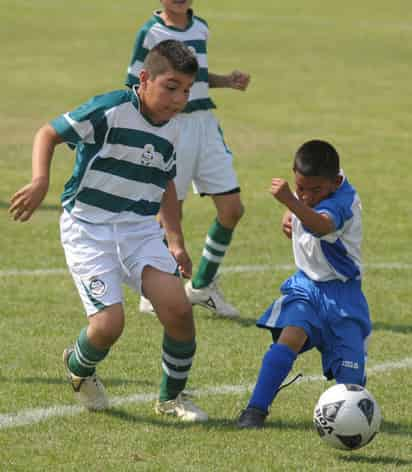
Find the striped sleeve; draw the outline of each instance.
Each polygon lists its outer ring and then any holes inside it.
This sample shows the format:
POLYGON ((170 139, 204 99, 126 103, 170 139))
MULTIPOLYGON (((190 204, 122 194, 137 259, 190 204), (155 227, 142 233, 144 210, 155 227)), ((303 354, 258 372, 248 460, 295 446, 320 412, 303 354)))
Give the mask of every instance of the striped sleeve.
POLYGON ((74 110, 63 114, 57 118, 53 120, 50 124, 66 143, 74 146, 80 143, 93 144, 102 144, 107 130, 107 124, 106 111, 113 106, 126 98, 125 92, 121 91, 94 97, 74 110))

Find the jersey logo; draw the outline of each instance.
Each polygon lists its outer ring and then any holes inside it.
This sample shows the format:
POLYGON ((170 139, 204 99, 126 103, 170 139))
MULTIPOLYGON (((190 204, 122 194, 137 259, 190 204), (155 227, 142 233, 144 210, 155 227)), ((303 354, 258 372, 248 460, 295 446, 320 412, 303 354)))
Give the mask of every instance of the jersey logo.
POLYGON ((95 297, 101 297, 105 294, 106 290, 106 286, 104 282, 100 279, 95 278, 91 280, 90 279, 89 287, 90 293, 95 297))
POLYGON ((146 144, 143 149, 142 157, 142 161, 143 165, 149 166, 154 159, 155 157, 155 150, 153 144, 146 144))

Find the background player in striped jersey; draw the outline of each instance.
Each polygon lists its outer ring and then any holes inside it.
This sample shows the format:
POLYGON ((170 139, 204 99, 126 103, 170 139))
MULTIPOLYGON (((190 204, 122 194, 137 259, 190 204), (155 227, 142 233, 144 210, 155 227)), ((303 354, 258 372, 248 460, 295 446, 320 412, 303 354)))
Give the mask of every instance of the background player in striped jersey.
MULTIPOLYGON (((199 304, 222 316, 234 317, 239 315, 238 310, 226 301, 216 282, 216 274, 232 239, 233 232, 244 211, 240 196, 240 190, 236 174, 233 167, 233 155, 225 143, 222 131, 211 110, 216 107, 209 96, 209 87, 227 87, 239 90, 245 90, 249 82, 249 75, 238 71, 225 75, 214 74, 208 71, 207 44, 209 33, 207 22, 194 15, 191 9, 192 0, 161 0, 163 10, 155 12, 149 21, 144 24, 137 34, 126 81, 128 87, 138 83, 140 69, 149 50, 161 41, 172 38, 183 42, 195 51, 199 64, 199 71, 191 91, 188 103, 183 113, 179 115, 182 138, 179 142, 177 150, 177 175, 175 180, 178 197, 181 207, 192 181, 196 194, 211 196, 217 211, 217 217, 209 228, 198 269, 192 280, 187 282, 185 287, 187 295, 193 304, 199 304)), ((140 312, 151 312, 153 308, 143 297, 140 303, 140 312)))
POLYGON ((13 195, 10 210, 16 220, 26 221, 41 203, 48 190, 50 167, 55 147, 64 141, 76 149, 76 163, 72 176, 66 185, 62 197, 63 213, 60 220, 61 238, 67 262, 88 316, 88 326, 82 330, 74 345, 64 351, 63 358, 76 398, 89 410, 107 409, 109 403, 102 383, 95 373, 96 367, 106 356, 123 331, 125 320, 123 305, 122 282, 146 295, 152 302, 164 327, 162 362, 163 373, 156 412, 176 415, 186 421, 204 421, 208 416, 181 394, 186 384, 195 351, 195 331, 191 305, 176 274, 178 268, 183 275, 191 276, 191 261, 185 249, 174 182, 175 172, 175 149, 179 132, 178 121, 173 118, 186 104, 198 67, 197 60, 190 50, 180 42, 170 40, 160 44, 148 54, 139 75, 139 86, 98 96, 69 113, 65 113, 38 131, 33 144, 33 181, 13 195), (164 232, 155 218, 160 211, 170 253, 163 242, 164 232))
POLYGON ((350 383, 364 385, 366 381, 365 371, 367 340, 371 330, 368 305, 361 288, 361 266, 360 249, 362 236, 361 227, 361 205, 357 193, 340 171, 339 156, 335 149, 325 141, 313 140, 302 145, 296 153, 293 168, 295 176, 296 194, 292 193, 287 182, 279 178, 272 179, 271 194, 288 209, 283 217, 283 231, 292 241, 297 272, 280 286, 282 295, 272 304, 256 324, 271 331, 274 342, 264 356, 256 385, 248 405, 239 418, 238 426, 242 428, 261 428, 271 405, 283 381, 291 370, 297 355, 315 347, 321 352, 323 371, 327 379, 336 379, 337 383, 350 383))

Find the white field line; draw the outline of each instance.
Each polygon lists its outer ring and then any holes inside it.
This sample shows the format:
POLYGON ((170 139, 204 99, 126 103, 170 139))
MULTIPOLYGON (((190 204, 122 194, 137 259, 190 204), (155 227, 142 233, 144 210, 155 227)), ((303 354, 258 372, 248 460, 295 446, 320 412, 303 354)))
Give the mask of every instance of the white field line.
MULTIPOLYGON (((57 405, 47 408, 27 409, 16 413, 0 414, 0 429, 12 428, 30 425, 45 421, 50 418, 73 416, 79 414, 85 410, 80 406, 72 406, 57 405)), ((255 384, 248 385, 225 385, 209 387, 201 389, 189 392, 195 396, 242 394, 251 391, 255 384)), ((390 372, 395 370, 412 368, 412 357, 408 357, 397 361, 391 361, 376 365, 368 369, 368 376, 390 372)), ((137 394, 121 397, 112 397, 110 400, 110 407, 117 407, 129 404, 144 403, 155 400, 158 394, 152 393, 147 394, 137 394)), ((295 383, 308 382, 317 382, 325 380, 322 375, 310 375, 302 378, 295 383)))
MULTIPOLYGON (((265 264, 261 265, 240 265, 224 267, 220 268, 219 273, 235 273, 256 272, 279 271, 286 271, 293 270, 297 267, 293 264, 265 264)), ((0 270, 0 277, 19 276, 48 276, 62 274, 69 274, 68 269, 64 268, 53 268, 49 269, 20 269, 0 270)), ((412 270, 412 263, 390 262, 384 262, 380 263, 364 264, 365 269, 385 270, 389 270, 393 269, 398 270, 412 270)))

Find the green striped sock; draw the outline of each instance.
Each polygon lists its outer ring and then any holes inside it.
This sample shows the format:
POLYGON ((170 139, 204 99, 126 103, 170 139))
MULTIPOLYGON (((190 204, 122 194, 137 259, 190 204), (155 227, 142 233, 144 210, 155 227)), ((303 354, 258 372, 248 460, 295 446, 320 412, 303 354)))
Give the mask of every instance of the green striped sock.
POLYGON ((185 388, 195 352, 196 348, 195 339, 185 342, 175 340, 171 338, 165 333, 163 338, 162 365, 163 370, 160 388, 159 401, 166 401, 174 399, 185 388))
POLYGON ((220 224, 218 220, 216 219, 209 229, 205 243, 197 272, 192 281, 193 288, 198 289, 208 286, 213 280, 228 248, 233 234, 233 230, 226 228, 220 224))
POLYGON ((95 372, 96 365, 100 362, 107 356, 109 349, 102 351, 94 347, 90 342, 87 336, 87 328, 83 328, 74 346, 74 351, 69 358, 68 365, 71 372, 75 375, 81 377, 87 377, 91 375, 95 372))

